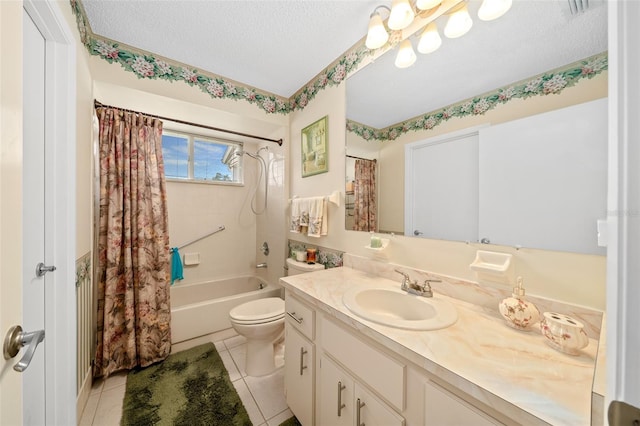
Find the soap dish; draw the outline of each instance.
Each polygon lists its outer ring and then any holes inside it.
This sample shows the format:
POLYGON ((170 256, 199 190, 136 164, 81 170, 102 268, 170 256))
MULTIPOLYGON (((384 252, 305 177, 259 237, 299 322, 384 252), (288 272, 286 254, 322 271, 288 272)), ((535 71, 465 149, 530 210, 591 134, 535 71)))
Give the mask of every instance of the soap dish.
POLYGON ((478 279, 498 282, 509 283, 513 271, 512 254, 478 250, 475 259, 469 266, 476 274, 478 279))
POLYGON ((544 312, 543 318, 540 322, 540 328, 541 332, 546 339, 546 343, 553 348, 561 352, 571 355, 578 355, 580 350, 588 345, 589 340, 582 323, 575 319, 569 316, 553 312, 544 312))
POLYGON ((373 251, 378 252, 385 250, 386 248, 389 244, 390 240, 385 238, 381 238, 381 247, 371 247, 370 245, 364 246, 365 248, 373 251))

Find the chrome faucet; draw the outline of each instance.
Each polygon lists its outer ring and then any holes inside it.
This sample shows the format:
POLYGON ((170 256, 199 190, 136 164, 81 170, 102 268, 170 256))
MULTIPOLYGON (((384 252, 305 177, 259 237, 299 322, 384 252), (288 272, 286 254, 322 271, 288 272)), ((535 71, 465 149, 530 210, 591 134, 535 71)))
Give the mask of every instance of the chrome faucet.
POLYGON ((265 262, 261 263, 260 263, 256 265, 256 268, 267 268, 267 263, 265 262))
POLYGON ((409 293, 424 297, 433 297, 432 289, 430 283, 433 282, 442 282, 439 280, 434 280, 426 279, 422 285, 418 284, 416 280, 411 281, 410 277, 408 274, 396 269, 395 271, 403 276, 403 279, 401 285, 401 290, 405 291, 409 293))

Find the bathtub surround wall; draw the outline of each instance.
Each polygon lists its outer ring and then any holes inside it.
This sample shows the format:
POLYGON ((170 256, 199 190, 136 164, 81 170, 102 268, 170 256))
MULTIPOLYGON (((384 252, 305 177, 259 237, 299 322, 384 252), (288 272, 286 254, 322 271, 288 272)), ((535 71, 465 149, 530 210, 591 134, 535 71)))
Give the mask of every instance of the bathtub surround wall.
MULTIPOLYGON (((261 144, 260 146, 267 146, 269 150, 260 152, 266 162, 268 174, 268 193, 267 208, 264 213, 255 217, 256 223, 255 241, 252 248, 255 261, 252 272, 272 284, 277 284, 279 279, 283 274, 283 269, 286 247, 286 242, 283 237, 286 224, 282 213, 287 208, 288 166, 287 155, 289 142, 283 128, 267 137, 281 138, 285 140, 283 147, 275 144, 261 144), (270 250, 268 255, 263 254, 261 247, 266 241, 270 250), (258 269, 254 267, 259 263, 266 263, 268 267, 258 269)), ((264 195, 263 190, 260 186, 256 205, 260 205, 264 195)), ((250 159, 245 159, 245 166, 250 165, 258 167, 257 161, 250 159)), ((255 180, 244 183, 253 188, 255 180)))

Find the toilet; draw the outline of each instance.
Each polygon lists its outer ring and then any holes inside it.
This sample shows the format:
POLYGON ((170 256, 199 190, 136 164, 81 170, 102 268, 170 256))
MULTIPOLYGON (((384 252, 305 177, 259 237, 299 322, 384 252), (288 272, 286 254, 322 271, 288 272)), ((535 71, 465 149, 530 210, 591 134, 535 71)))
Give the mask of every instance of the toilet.
POLYGON ((284 334, 284 301, 278 297, 270 297, 250 301, 237 306, 230 311, 229 318, 232 326, 238 334, 244 336, 247 340, 245 370, 248 376, 265 376, 276 370, 275 353, 275 345, 282 341, 284 334))
MULTIPOLYGON (((232 326, 237 333, 247 339, 245 370, 247 375, 256 377, 270 374, 280 366, 276 364, 276 347, 282 343, 284 335, 284 318, 285 314, 284 301, 278 297, 270 297, 250 301, 237 306, 230 311, 229 318, 232 326)), ((288 275, 294 275, 324 269, 324 264, 309 264, 291 259, 287 259, 288 275)))
POLYGON ((305 262, 300 262, 292 258, 287 258, 286 262, 288 269, 288 276, 290 276, 308 272, 316 271, 325 269, 324 264, 316 263, 308 264, 305 262))

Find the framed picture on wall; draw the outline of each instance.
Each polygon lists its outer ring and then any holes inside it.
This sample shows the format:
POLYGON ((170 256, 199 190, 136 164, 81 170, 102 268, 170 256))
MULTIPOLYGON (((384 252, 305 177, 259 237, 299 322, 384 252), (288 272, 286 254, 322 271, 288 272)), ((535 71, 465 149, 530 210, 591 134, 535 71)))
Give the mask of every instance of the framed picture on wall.
POLYGON ((302 177, 306 177, 326 172, 328 171, 328 116, 326 116, 302 129, 301 134, 302 170, 302 177))

